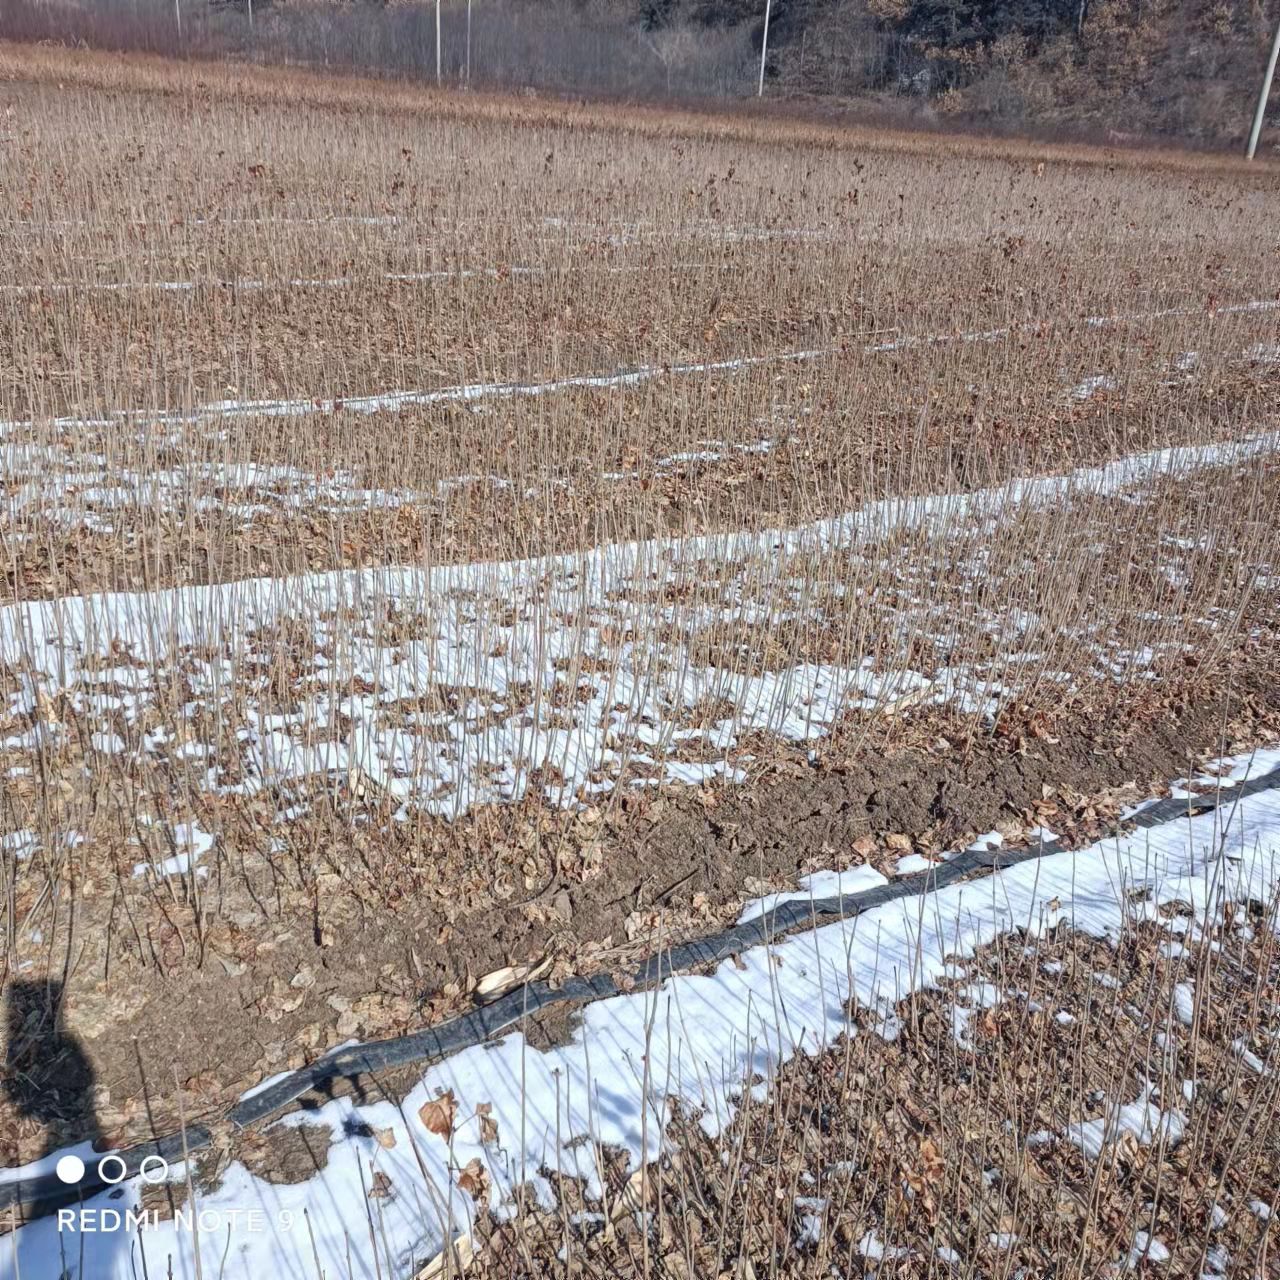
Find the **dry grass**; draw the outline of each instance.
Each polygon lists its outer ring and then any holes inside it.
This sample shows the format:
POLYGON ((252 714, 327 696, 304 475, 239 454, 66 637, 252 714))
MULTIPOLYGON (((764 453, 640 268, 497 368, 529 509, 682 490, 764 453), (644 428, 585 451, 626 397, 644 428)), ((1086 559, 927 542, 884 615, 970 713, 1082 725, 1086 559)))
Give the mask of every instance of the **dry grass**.
MULTIPOLYGON (((673 1152, 624 1188, 616 1174, 603 1202, 584 1200, 576 1183, 559 1181, 559 1212, 489 1225, 468 1276, 695 1277, 886 1275, 915 1277, 1144 1274, 1177 1276, 1270 1275, 1275 1262, 1270 1217, 1280 1196, 1280 1150, 1276 1143, 1277 934, 1274 903, 1229 915, 1202 932, 1176 911, 1158 923, 1132 923, 1109 944, 1063 928, 1032 944, 1009 937, 955 968, 945 988, 906 999, 890 1017, 854 1014, 858 1030, 815 1059, 799 1056, 774 1080, 745 1082, 741 1110, 724 1132, 709 1139, 698 1116, 675 1117, 673 1152)), ((602 1151, 601 1171, 615 1167, 602 1151)))
MULTIPOLYGON (((466 998, 439 952, 506 960, 467 938, 497 913, 524 920, 563 965, 588 967, 617 943, 553 913, 555 885, 607 875, 639 794, 692 781, 710 809, 722 784, 753 779, 773 759, 822 770, 949 716, 947 747, 1017 751, 1066 731, 1202 699, 1243 668, 1274 671, 1280 502, 1272 440, 1280 391, 1275 339, 1280 260, 1264 233, 1275 175, 1201 159, 846 133, 803 122, 471 98, 283 72, 0 49, 5 214, 0 230, 0 751, 4 978, 60 975, 71 1029, 104 1039, 141 1026, 174 991, 233 991, 244 1017, 280 1021, 299 970, 357 939, 377 979, 351 974, 335 1005, 185 1094, 191 1115, 259 1074, 307 1059, 352 1030, 402 1030, 466 998), (391 930, 430 903, 435 936, 423 943, 391 930), (1089 473, 1154 448, 1178 455, 1089 473)), ((113 1099, 112 1125, 129 1134, 146 1120, 135 1096, 113 1099)), ((729 892, 684 922, 691 929, 730 909, 729 892)))
POLYGON ((872 146, 931 155, 944 148, 971 157, 1057 158, 1105 166, 1118 163, 1214 172, 1256 173, 1259 166, 1246 164, 1238 156, 1156 147, 1134 148, 989 138, 955 133, 934 134, 809 117, 803 104, 719 103, 707 110, 629 103, 573 102, 530 94, 438 92, 418 84, 292 68, 260 67, 223 61, 175 62, 166 58, 138 54, 120 55, 0 42, 3 74, 7 80, 75 84, 101 89, 184 95, 198 100, 230 96, 261 105, 293 105, 301 100, 356 112, 366 111, 371 103, 388 113, 573 124, 578 129, 600 129, 640 135, 683 133, 739 140, 809 141, 833 148, 872 146))

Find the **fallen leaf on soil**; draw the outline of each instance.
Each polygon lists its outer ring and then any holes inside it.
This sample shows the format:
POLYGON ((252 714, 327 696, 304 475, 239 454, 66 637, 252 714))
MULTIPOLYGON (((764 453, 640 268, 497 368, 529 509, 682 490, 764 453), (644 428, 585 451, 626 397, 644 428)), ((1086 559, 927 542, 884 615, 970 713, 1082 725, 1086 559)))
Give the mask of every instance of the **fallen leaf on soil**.
POLYGON ((876 851, 876 841, 871 835, 864 835, 853 842, 852 847, 853 852, 864 858, 868 858, 876 851))
POLYGON ((928 1184, 936 1184, 941 1182, 945 1167, 941 1152, 935 1140, 931 1137, 925 1137, 920 1144, 921 1173, 928 1184))
POLYGON ((439 1097, 423 1104, 418 1113, 422 1123, 429 1131, 447 1140, 452 1133, 457 1109, 457 1101, 452 1091, 447 1091, 439 1097))
POLYGON ((906 834, 894 832, 887 835, 886 840, 887 846, 892 850, 903 852, 910 852, 912 848, 912 841, 906 834))
POLYGON ((546 972, 550 967, 550 958, 544 958, 539 961, 521 965, 507 966, 484 975, 476 985, 476 996, 482 1001, 490 1001, 511 989, 523 983, 535 980, 546 972))

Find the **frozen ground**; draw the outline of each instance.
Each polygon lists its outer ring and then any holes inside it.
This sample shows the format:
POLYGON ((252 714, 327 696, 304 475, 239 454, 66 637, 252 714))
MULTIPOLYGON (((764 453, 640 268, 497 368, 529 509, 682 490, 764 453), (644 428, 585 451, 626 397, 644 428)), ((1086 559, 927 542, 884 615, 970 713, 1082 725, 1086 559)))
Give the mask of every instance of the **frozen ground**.
MULTIPOLYGON (((569 1044, 542 1053, 516 1033, 431 1066, 400 1107, 341 1099, 277 1123, 327 1125, 333 1138, 324 1170, 298 1185, 268 1184, 234 1163, 217 1189, 202 1196, 198 1235, 170 1222, 111 1232, 80 1232, 74 1212, 60 1233, 55 1218, 22 1228, 7 1243, 0 1276, 52 1277, 63 1264, 74 1279, 126 1280, 143 1273, 195 1277, 197 1247, 207 1276, 309 1280, 318 1275, 405 1277, 471 1221, 475 1160, 487 1170, 489 1207, 500 1214, 512 1211, 517 1187, 526 1182, 549 1207, 548 1170, 579 1178, 598 1196, 597 1143, 622 1150, 634 1168, 662 1150, 670 1101, 697 1112, 707 1133, 720 1132, 733 1115, 745 1080, 767 1080, 793 1053, 816 1053, 851 1028, 845 1010, 849 998, 886 1014, 902 996, 954 975, 957 964, 1000 935, 1019 928, 1032 938, 1060 922, 1112 942, 1136 918, 1178 934, 1220 921, 1227 903, 1268 899, 1280 884, 1280 795, 1269 790, 1223 809, 998 871, 992 877, 909 898, 744 954, 708 976, 676 976, 655 990, 592 1004, 569 1044), (1157 908, 1174 901, 1189 905, 1192 915, 1166 918, 1157 908)), ((1028 1143, 1068 1140, 1094 1159, 1112 1141, 1177 1143, 1196 1081, 1190 1076, 1170 1098, 1151 1085, 1136 1096, 1113 1098, 1101 1120, 1028 1135, 1028 1143)), ((1280 750, 1225 762, 1224 772, 1239 780, 1280 765, 1280 750)), ((131 1181, 114 1201, 101 1198, 92 1208, 137 1206, 140 1187, 131 1181)))
MULTIPOLYGON (((246 794, 287 787, 309 777, 367 783, 406 807, 453 817, 480 803, 518 801, 534 787, 556 804, 585 804, 620 781, 697 783, 739 773, 741 739, 757 730, 794 743, 817 740, 848 710, 880 711, 904 700, 948 702, 976 715, 992 711, 1017 672, 1070 682, 1036 667, 1037 653, 1053 640, 1043 619, 1013 606, 975 608, 972 623, 994 646, 986 662, 920 671, 870 655, 849 666, 812 661, 764 670, 723 658, 717 628, 744 626, 771 631, 794 620, 815 622, 813 565, 904 531, 977 546, 970 575, 981 580, 983 545, 1010 514, 1057 507, 1082 497, 1123 494, 1135 499, 1162 481, 1271 455, 1280 439, 1268 434, 1232 444, 1151 452, 1057 476, 1020 478, 993 490, 877 501, 849 513, 791 529, 616 544, 529 560, 327 573, 15 604, 0 609, 0 658, 13 672, 0 706, 0 747, 32 752, 73 730, 89 743, 88 756, 165 760, 197 769, 196 785, 210 794, 246 794), (268 676, 284 645, 294 674, 286 693, 268 676)), ((1169 654, 1111 649, 1082 623, 1074 640, 1087 646, 1099 675, 1140 679, 1169 654)), ((955 611, 940 607, 932 626, 943 640, 955 625, 955 611)), ((888 615, 876 636, 902 632, 888 615)), ((911 602, 912 626, 929 614, 911 602)), ((903 589, 921 593, 928 584, 903 581, 903 589)))

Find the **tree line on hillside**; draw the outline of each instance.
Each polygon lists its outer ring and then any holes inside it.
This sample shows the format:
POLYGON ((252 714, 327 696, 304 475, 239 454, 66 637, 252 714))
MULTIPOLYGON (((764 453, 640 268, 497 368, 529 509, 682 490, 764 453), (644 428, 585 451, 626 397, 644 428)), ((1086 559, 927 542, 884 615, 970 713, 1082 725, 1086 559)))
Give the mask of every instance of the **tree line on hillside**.
MULTIPOLYGON (((933 120, 958 119, 1014 128, 1030 124, 1111 134, 1166 133, 1197 140, 1233 141, 1243 133, 1267 47, 1270 19, 1257 0, 771 0, 765 92, 793 97, 850 100, 933 120)), ((766 0, 470 0, 441 0, 439 66, 448 82, 634 97, 746 96, 756 91, 766 0)), ((435 7, 431 0, 6 0, 0 11, 0 38, 61 40, 111 48, 239 57, 434 78, 437 64, 435 7)))

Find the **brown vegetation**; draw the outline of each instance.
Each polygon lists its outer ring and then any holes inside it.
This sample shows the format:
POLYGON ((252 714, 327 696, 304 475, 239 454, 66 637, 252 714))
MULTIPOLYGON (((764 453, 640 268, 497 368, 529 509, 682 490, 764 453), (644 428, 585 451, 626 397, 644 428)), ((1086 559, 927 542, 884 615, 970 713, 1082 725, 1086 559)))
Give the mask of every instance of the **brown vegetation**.
POLYGON ((616 1177, 603 1202, 583 1200, 577 1185, 559 1183, 560 1212, 491 1226, 467 1276, 694 1277, 877 1275, 939 1277, 1124 1274, 1186 1276, 1267 1275, 1274 1260, 1270 1220, 1280 1194, 1280 1159, 1270 1118, 1277 1108, 1274 903, 1228 917, 1184 947, 1185 916, 1131 926, 1111 945, 1064 928, 1028 947, 1015 935, 961 965, 944 988, 903 1001, 887 1038, 881 1017, 855 1015, 857 1031, 815 1060, 799 1054, 762 1097, 745 1081, 742 1110, 724 1134, 709 1140, 695 1116, 680 1118, 675 1152, 626 1185, 616 1177))
MULTIPOLYGON (((114 1138, 171 1118, 117 1053, 122 1029, 172 1036, 188 1116, 351 1035, 404 1030, 466 1003, 483 966, 536 961, 584 972, 642 949, 659 906, 688 934, 730 918, 744 893, 834 861, 939 852, 990 811, 1029 824, 1051 771, 1070 769, 1075 792, 1129 783, 1136 799, 1191 750, 1244 746, 1274 727, 1280 504, 1275 436, 1280 265, 1258 227, 1276 193, 1271 174, 1205 158, 913 138, 797 121, 458 96, 288 71, 2 48, 4 218, 0 222, 0 820, 5 979, 64 981, 66 1024, 105 1068, 100 1108, 114 1138), (679 879, 694 846, 706 852, 700 880, 679 879)), ((981 1220, 975 1169, 957 1159, 944 1194, 981 1220)), ((43 1135, 28 1125, 14 1150, 29 1157, 43 1135)))

